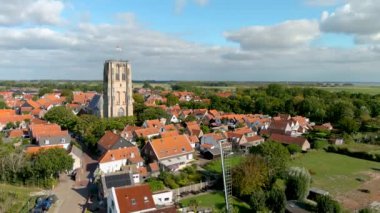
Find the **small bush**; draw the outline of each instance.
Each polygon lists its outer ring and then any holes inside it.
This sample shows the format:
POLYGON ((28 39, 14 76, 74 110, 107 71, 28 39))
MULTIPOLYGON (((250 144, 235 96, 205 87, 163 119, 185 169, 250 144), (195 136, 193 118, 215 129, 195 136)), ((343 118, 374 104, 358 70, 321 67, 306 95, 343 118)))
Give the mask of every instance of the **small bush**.
POLYGON ((329 145, 327 141, 323 140, 319 140, 317 141, 313 144, 313 148, 316 149, 323 149, 327 147, 329 145))

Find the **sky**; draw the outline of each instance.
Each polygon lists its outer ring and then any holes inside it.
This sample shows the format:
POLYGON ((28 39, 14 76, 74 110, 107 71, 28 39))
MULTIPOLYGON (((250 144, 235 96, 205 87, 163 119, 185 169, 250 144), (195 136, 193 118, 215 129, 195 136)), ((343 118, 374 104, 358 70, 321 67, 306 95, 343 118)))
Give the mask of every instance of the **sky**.
POLYGON ((132 67, 133 80, 159 80, 248 81, 321 81, 380 82, 380 4, 375 0, 202 0, 34 0, 0 0, 0 80, 68 79, 73 80, 101 80, 104 61, 110 59, 121 59, 129 61, 132 67))

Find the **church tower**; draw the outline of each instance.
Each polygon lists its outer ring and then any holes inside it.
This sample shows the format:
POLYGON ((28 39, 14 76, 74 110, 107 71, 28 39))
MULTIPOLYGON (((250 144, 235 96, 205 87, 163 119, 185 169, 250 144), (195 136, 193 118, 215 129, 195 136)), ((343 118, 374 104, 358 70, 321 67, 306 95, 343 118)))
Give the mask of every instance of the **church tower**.
POLYGON ((104 117, 108 118, 112 117, 131 116, 133 115, 133 101, 132 84, 131 67, 128 61, 112 60, 107 60, 104 65, 103 98, 103 111, 104 117))

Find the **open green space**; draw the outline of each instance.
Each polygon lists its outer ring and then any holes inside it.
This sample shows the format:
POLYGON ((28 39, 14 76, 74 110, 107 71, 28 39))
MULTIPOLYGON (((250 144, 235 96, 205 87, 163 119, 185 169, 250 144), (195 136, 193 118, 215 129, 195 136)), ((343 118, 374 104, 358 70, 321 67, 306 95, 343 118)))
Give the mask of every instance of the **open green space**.
MULTIPOLYGON (((222 173, 221 160, 222 159, 218 159, 211 161, 211 162, 204 166, 204 168, 208 171, 215 173, 222 173)), ((233 167, 239 164, 244 158, 244 156, 241 156, 237 155, 235 156, 231 156, 228 160, 231 166, 232 167, 233 167)))
POLYGON ((343 91, 351 93, 362 93, 369 94, 373 95, 380 94, 380 87, 378 86, 339 86, 335 87, 316 87, 314 88, 325 90, 332 92, 339 92, 343 91))
POLYGON ((28 212, 30 208, 32 208, 34 204, 34 199, 32 199, 29 195, 31 192, 38 191, 37 189, 24 187, 20 187, 7 184, 0 184, 0 212, 28 212))
MULTIPOLYGON (((214 213, 215 212, 222 212, 222 211, 225 207, 225 203, 224 196, 223 192, 213 192, 209 193, 184 199, 180 201, 180 204, 185 207, 188 207, 191 200, 196 200, 199 207, 212 208, 214 213)), ((233 207, 238 209, 240 213, 241 212, 251 212, 250 209, 249 205, 244 202, 240 201, 235 198, 233 198, 232 202, 233 207)))
POLYGON ((376 145, 364 144, 356 143, 352 143, 354 144, 345 144, 340 146, 340 147, 344 147, 349 149, 352 152, 366 152, 372 154, 380 154, 380 146, 376 145))
POLYGON ((335 195, 349 191, 358 187, 365 180, 369 180, 369 172, 379 172, 380 168, 380 163, 371 161, 364 160, 333 153, 328 153, 324 151, 310 151, 310 152, 300 155, 291 162, 292 166, 304 167, 308 169, 312 176, 312 186, 325 190, 326 190, 335 195))

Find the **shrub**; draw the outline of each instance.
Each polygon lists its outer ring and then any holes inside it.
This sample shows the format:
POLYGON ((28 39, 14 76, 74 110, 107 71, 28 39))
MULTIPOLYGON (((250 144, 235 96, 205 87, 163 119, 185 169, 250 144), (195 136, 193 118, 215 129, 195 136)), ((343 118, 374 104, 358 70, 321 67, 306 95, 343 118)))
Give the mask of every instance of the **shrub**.
POLYGON ((297 146, 299 145, 293 144, 291 144, 287 146, 287 148, 290 154, 292 154, 292 155, 296 153, 300 153, 302 151, 301 147, 297 146))
POLYGON ((306 198, 308 194, 311 181, 311 176, 305 168, 293 167, 291 169, 290 167, 287 177, 286 195, 288 200, 297 200, 302 201, 306 198))
POLYGON ((265 201, 266 203, 266 196, 263 190, 255 190, 257 191, 253 192, 250 198, 249 205, 250 203, 251 209, 252 211, 257 212, 264 211, 266 208, 265 201))
POLYGON ((332 213, 338 213, 342 212, 340 204, 329 196, 321 196, 317 197, 317 203, 316 212, 319 213, 327 213, 325 212, 332 213))
POLYGON ((323 140, 319 140, 315 142, 314 141, 313 148, 316 149, 323 149, 327 147, 329 145, 327 141, 323 140))

